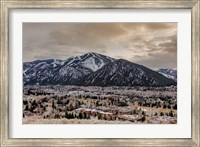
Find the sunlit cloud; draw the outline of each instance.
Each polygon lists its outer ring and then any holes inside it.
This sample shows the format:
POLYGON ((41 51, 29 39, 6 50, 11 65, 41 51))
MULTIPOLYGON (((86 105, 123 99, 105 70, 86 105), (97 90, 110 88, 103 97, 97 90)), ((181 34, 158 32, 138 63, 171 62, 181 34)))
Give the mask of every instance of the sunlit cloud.
POLYGON ((177 64, 177 23, 23 23, 23 60, 24 62, 36 60, 41 59, 50 59, 54 58, 61 59, 66 59, 69 57, 74 56, 81 55, 88 52, 95 52, 109 56, 115 58, 122 58, 128 60, 132 62, 138 63, 151 68, 176 68, 177 64))

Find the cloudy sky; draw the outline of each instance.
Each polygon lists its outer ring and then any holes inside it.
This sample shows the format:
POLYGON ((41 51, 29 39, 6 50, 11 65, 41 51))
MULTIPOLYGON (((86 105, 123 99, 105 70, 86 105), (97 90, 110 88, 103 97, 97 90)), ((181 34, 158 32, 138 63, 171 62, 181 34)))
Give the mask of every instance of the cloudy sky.
POLYGON ((122 58, 148 67, 153 69, 162 68, 176 68, 177 64, 177 23, 23 23, 23 60, 24 62, 36 60, 41 59, 66 59, 69 57, 74 56, 81 55, 88 52, 95 52, 109 56, 117 59, 122 58))

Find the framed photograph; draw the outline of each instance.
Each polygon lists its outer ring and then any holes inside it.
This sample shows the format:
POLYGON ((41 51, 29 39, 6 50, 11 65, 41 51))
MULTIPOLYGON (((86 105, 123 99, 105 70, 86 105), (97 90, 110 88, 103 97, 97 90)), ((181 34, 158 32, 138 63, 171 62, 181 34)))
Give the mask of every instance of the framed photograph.
POLYGON ((200 4, 199 0, 195 1, 170 1, 166 0, 160 1, 59 1, 3 1, 1 3, 1 48, 0 52, 1 102, 1 146, 192 146, 200 146, 199 125, 200 121, 199 96, 199 73, 200 53, 199 42, 200 36, 199 27, 200 14, 199 10, 200 4))

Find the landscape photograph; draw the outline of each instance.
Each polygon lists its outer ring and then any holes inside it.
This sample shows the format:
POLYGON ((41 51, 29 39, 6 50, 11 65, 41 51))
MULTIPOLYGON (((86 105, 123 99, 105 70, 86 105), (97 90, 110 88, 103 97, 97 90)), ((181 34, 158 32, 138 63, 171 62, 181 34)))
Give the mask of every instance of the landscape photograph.
POLYGON ((177 124, 177 27, 177 23, 168 22, 140 23, 132 23, 23 23, 23 66, 23 79, 22 118, 23 124, 177 124))

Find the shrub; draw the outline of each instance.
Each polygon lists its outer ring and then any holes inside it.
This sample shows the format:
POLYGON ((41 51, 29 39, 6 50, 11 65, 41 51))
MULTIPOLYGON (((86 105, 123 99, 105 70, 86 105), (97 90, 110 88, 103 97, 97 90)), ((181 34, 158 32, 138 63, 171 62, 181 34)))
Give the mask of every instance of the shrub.
POLYGON ((65 112, 65 118, 68 118, 68 112, 65 112))
POLYGON ((142 123, 143 122, 147 119, 146 118, 144 115, 141 119, 142 123))
POLYGON ((169 114, 169 116, 173 117, 174 115, 172 111, 170 111, 169 114))
POLYGON ((145 115, 145 113, 146 112, 142 111, 142 115, 145 115))
POLYGON ((173 109, 177 110, 177 105, 176 103, 173 107, 173 109))
POLYGON ((81 119, 83 119, 83 114, 81 113, 80 112, 78 118, 81 119))

